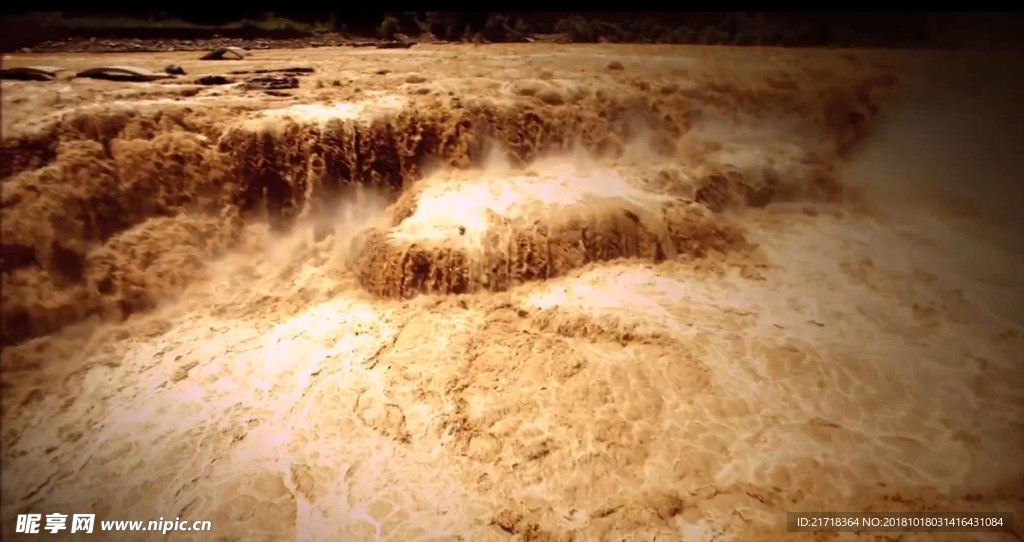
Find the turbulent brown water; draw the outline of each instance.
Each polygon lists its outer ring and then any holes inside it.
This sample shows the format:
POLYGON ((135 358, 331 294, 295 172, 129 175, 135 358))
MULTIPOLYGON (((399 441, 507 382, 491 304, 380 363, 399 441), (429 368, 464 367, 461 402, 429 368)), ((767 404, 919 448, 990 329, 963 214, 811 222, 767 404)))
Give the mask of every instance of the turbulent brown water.
MULTIPOLYGON (((478 166, 493 147, 515 166, 578 146, 596 159, 620 156, 626 144, 641 135, 649 141, 653 160, 676 167, 648 173, 663 177, 667 193, 688 194, 696 205, 711 212, 814 192, 832 196, 840 189, 832 171, 866 131, 875 110, 874 95, 895 82, 889 75, 838 81, 803 90, 784 78, 745 88, 722 84, 688 88, 672 85, 624 96, 583 95, 573 100, 543 86, 518 85, 517 96, 543 95, 542 102, 518 102, 504 106, 455 99, 393 110, 371 120, 344 118, 349 111, 320 108, 310 120, 302 107, 224 128, 222 119, 205 109, 171 104, 149 112, 128 108, 68 114, 36 135, 4 139, 3 152, 10 170, 3 182, 4 315, 3 340, 7 345, 49 333, 90 317, 121 318, 149 309, 201 272, 209 258, 231 247, 244 223, 262 218, 281 228, 291 225, 297 217, 329 209, 362 189, 393 198, 420 179, 427 164, 459 168, 478 166), (790 156, 753 156, 751 146, 726 148, 714 140, 684 139, 703 114, 733 117, 772 115, 804 122, 810 138, 818 130, 827 138, 790 156), (688 162, 700 165, 678 178, 688 162), (744 164, 727 163, 737 156, 744 164)), ((568 218, 551 233, 526 234, 526 244, 565 244, 585 230, 650 246, 633 249, 600 237, 580 254, 561 256, 536 271, 528 260, 539 247, 525 248, 528 254, 508 254, 508 247, 491 247, 483 265, 523 268, 488 285, 505 290, 509 283, 556 275, 590 261, 626 257, 665 258, 665 254, 704 250, 702 239, 729 237, 707 231, 716 227, 693 216, 701 210, 666 209, 655 219, 672 232, 661 241, 634 220, 621 220, 628 209, 568 218)), ((380 294, 405 294, 408 288, 393 284, 409 273, 446 276, 414 279, 429 291, 466 291, 477 281, 445 266, 465 267, 465 263, 433 264, 436 259, 465 261, 464 253, 422 253, 423 264, 394 261, 408 250, 377 245, 374 240, 361 274, 395 276, 367 287, 380 294)), ((707 241, 721 249, 729 241, 707 241)))
MULTIPOLYGON (((5 528, 16 510, 74 505, 116 519, 213 518, 214 535, 232 539, 460 539, 780 539, 786 510, 1024 510, 1024 467, 1004 458, 1024 451, 1021 306, 1019 209, 1005 201, 1022 189, 1019 160, 989 168, 997 189, 971 191, 954 173, 961 138, 938 143, 932 132, 963 126, 937 119, 964 99, 911 93, 953 70, 943 59, 845 53, 537 46, 533 49, 467 48, 465 59, 439 49, 308 57, 319 71, 291 98, 171 83, 125 89, 104 82, 4 83, 2 269, 3 415, 5 528), (451 65, 426 74, 421 65, 444 57, 451 65), (621 58, 626 70, 608 70, 610 58, 621 58)), ((1009 130, 999 133, 991 165, 1017 148, 1009 130)), ((1021 111, 1010 106, 973 125, 992 127, 1021 111)), ((268 66, 290 61, 294 52, 266 52, 268 66)))

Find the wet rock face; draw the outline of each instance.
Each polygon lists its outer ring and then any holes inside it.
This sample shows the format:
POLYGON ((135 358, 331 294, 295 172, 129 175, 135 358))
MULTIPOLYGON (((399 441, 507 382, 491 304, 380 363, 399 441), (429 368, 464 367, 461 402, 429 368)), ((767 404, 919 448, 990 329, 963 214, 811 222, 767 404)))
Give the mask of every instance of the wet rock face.
POLYGON ((198 84, 210 86, 215 85, 223 85, 233 83, 232 79, 225 76, 219 75, 209 75, 198 78, 196 81, 198 84))
POLYGON ((297 77, 284 75, 261 75, 248 79, 244 85, 246 89, 255 90, 275 90, 294 89, 299 87, 299 81, 297 77))

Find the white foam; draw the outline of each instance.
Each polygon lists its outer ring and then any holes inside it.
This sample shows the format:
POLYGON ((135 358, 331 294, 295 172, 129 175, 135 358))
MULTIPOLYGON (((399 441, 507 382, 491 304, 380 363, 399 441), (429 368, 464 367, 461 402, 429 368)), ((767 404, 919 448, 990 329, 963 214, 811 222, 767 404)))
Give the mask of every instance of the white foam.
POLYGON ((331 120, 355 120, 363 118, 371 118, 379 115, 396 111, 406 104, 405 99, 389 95, 376 100, 355 103, 315 104, 298 104, 285 108, 268 110, 261 113, 261 118, 289 118, 298 122, 313 123, 325 123, 331 120))
POLYGON ((672 198, 644 191, 612 172, 602 171, 582 173, 566 166, 534 176, 528 175, 492 177, 482 174, 474 179, 438 179, 423 181, 428 183, 420 195, 415 212, 391 231, 392 238, 410 241, 435 241, 464 237, 469 244, 477 244, 489 228, 494 216, 505 218, 541 217, 558 207, 565 207, 601 199, 619 199, 642 205, 672 200, 672 198), (460 228, 465 228, 461 234, 457 233, 460 228))

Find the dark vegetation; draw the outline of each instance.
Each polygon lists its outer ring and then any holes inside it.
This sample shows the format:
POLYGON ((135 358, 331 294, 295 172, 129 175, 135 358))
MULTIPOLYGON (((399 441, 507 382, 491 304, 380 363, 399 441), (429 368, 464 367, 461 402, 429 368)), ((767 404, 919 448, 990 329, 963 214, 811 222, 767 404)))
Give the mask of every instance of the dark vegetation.
POLYGON ((217 38, 282 40, 323 36, 413 40, 426 38, 450 42, 469 41, 480 43, 519 42, 537 40, 583 43, 657 43, 722 45, 874 47, 1020 47, 1024 30, 1022 13, 848 13, 640 12, 599 12, 577 13, 551 12, 300 12, 255 12, 220 10, 213 12, 51 12, 7 12, 0 27, 0 47, 8 51, 45 42, 83 38, 112 39, 193 40, 217 38))

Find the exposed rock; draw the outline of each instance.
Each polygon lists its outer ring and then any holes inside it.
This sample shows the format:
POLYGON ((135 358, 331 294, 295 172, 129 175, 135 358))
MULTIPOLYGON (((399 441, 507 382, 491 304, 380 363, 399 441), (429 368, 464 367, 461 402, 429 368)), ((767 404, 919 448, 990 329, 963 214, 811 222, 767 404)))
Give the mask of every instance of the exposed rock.
POLYGON ((239 47, 228 46, 228 47, 218 48, 201 57, 201 60, 242 60, 251 53, 239 47))
POLYGON ((233 82, 232 80, 222 75, 210 75, 204 76, 196 80, 197 83, 203 85, 220 85, 229 84, 233 82))
POLYGON ((245 88, 251 90, 270 90, 293 89, 299 87, 298 77, 292 76, 261 75, 249 79, 245 84, 245 88))

